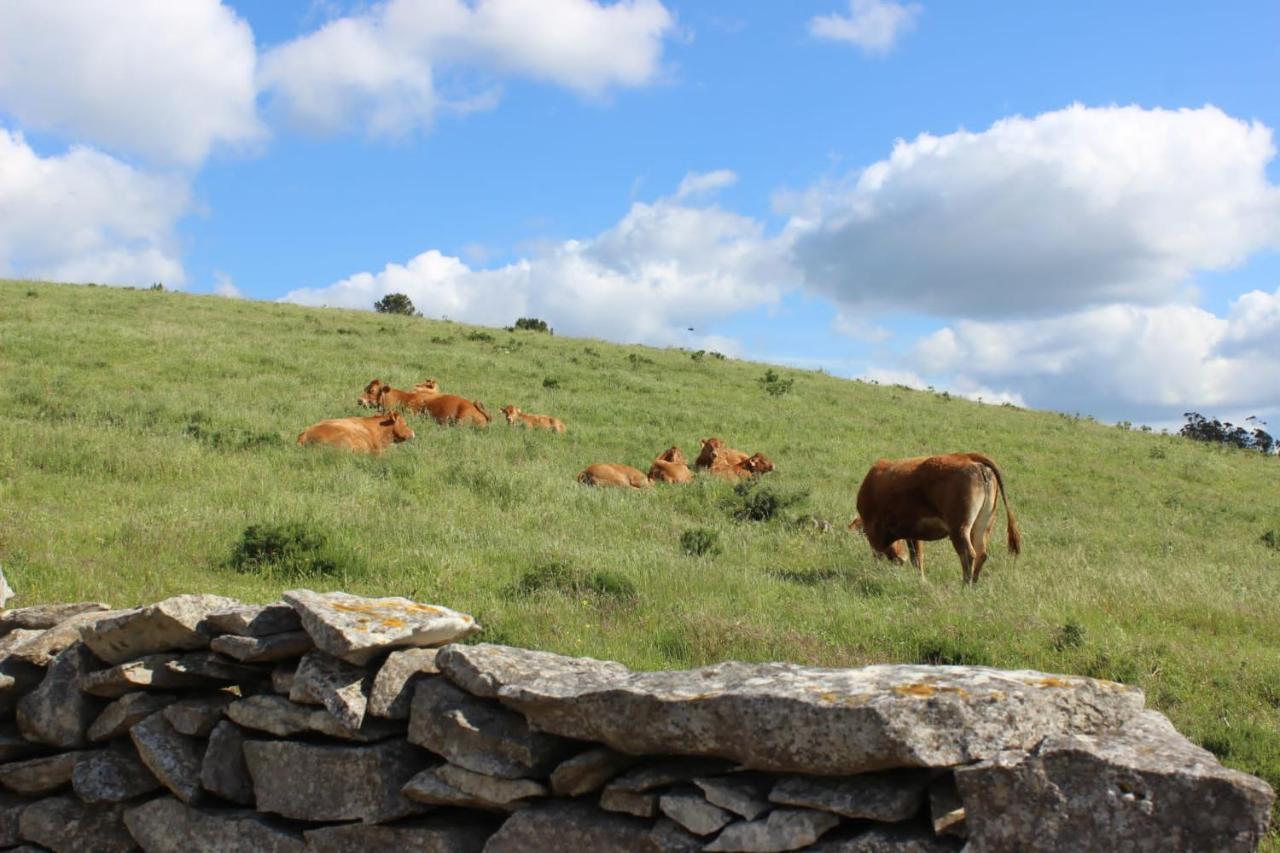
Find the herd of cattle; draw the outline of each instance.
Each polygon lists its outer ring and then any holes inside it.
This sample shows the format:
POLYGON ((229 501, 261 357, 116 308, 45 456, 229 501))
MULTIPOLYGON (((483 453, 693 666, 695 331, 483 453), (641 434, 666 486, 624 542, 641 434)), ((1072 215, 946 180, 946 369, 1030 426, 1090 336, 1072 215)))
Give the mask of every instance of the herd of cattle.
MULTIPOLYGON (((959 557, 965 584, 975 584, 987 559, 989 539, 996 520, 998 501, 1005 505, 1008 551, 1016 557, 1021 551, 1021 536, 1006 494, 1002 474, 993 459, 978 453, 957 453, 948 455, 876 461, 862 482, 856 498, 857 514, 848 529, 863 532, 874 553, 900 565, 908 559, 923 575, 923 542, 949 538, 959 557)), ((394 444, 415 438, 405 418, 403 412, 429 416, 442 425, 468 424, 484 428, 493 420, 480 402, 441 392, 435 379, 429 379, 404 392, 374 378, 357 401, 360 406, 379 409, 378 415, 327 420, 310 426, 297 437, 298 445, 325 444, 361 452, 379 453, 394 444)), ((578 482, 588 485, 643 489, 654 483, 690 483, 694 478, 685 456, 675 445, 655 457, 647 473, 622 463, 592 463, 577 475, 578 482)), ((693 468, 730 480, 749 478, 774 470, 774 463, 761 453, 750 454, 728 447, 718 438, 705 438, 693 468)), ((566 425, 556 417, 526 413, 510 404, 501 409, 509 425, 520 425, 563 433, 566 425)))

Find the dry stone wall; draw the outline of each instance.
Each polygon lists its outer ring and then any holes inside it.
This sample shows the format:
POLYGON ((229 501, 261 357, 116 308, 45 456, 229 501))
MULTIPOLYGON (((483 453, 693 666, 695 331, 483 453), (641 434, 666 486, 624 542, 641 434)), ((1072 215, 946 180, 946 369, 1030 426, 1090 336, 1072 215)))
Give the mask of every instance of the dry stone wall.
POLYGON ((785 664, 726 663, 689 671, 636 673, 619 664, 462 640, 479 630, 471 616, 409 600, 295 590, 278 603, 252 606, 218 596, 188 595, 125 611, 90 602, 0 611, 0 848, 65 851, 489 851, 814 851, 1253 850, 1265 832, 1275 793, 1261 780, 1222 767, 1212 755, 1187 741, 1131 687, 1084 678, 974 667, 880 666, 838 671, 785 664))

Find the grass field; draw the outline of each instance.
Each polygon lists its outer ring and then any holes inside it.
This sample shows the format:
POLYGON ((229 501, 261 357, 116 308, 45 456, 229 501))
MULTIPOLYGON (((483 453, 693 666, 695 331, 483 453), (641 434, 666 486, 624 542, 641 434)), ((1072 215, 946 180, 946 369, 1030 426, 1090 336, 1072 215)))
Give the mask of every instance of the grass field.
POLYGON ((131 604, 203 590, 264 602, 293 586, 411 597, 474 613, 491 640, 619 660, 637 668, 686 667, 730 658, 849 665, 886 661, 965 662, 1084 674, 1138 684, 1183 732, 1234 766, 1280 784, 1280 551, 1261 537, 1280 528, 1280 465, 1274 460, 1066 417, 779 368, 795 387, 774 398, 757 383, 765 365, 646 348, 400 317, 143 291, 0 281, 0 561, 22 604, 81 598, 131 604), (958 561, 947 542, 926 545, 927 583, 911 569, 874 560, 864 541, 845 532, 857 485, 874 458, 981 449, 1000 462, 1024 536, 1024 554, 1015 564, 1005 552, 1002 517, 980 587, 962 589, 958 561), (418 437, 376 459, 293 444, 298 431, 317 420, 355 414, 359 390, 375 375, 403 388, 430 375, 448 391, 481 400, 494 415, 505 402, 565 419, 567 435, 511 429, 502 421, 483 431, 413 421, 418 437), (734 521, 726 504, 738 498, 727 484, 706 481, 631 494, 581 487, 573 476, 589 462, 610 461, 641 467, 673 442, 691 455, 709 434, 776 461, 765 487, 805 499, 771 522, 734 521), (293 522, 326 539, 334 566, 329 576, 236 570, 228 560, 247 526, 293 522), (692 557, 681 548, 681 534, 700 527, 719 540, 719 552, 692 557), (837 532, 818 534, 788 521, 805 513, 831 519, 837 532))

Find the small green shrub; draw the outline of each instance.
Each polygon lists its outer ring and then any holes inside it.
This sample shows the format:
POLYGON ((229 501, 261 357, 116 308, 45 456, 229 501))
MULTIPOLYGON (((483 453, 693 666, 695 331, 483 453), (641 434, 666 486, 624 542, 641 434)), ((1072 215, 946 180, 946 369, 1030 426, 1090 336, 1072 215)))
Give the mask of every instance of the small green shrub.
POLYGON ((632 368, 635 369, 642 365, 652 365, 656 363, 652 358, 635 353, 630 353, 627 357, 632 368))
POLYGON ((740 481, 733 489, 733 495, 726 499, 726 507, 735 520, 768 521, 778 516, 782 511, 802 503, 807 497, 807 492, 781 493, 769 487, 761 487, 757 478, 740 481))
POLYGON ((550 334, 554 334, 553 330, 549 326, 545 321, 535 318, 522 318, 516 320, 513 328, 516 330, 523 330, 550 334))
POLYGON ((440 345, 448 345, 453 343, 453 339, 436 335, 438 336, 433 336, 429 339, 430 343, 440 345))
POLYGON ((155 292, 164 292, 165 290, 163 283, 159 282, 154 282, 149 288, 150 291, 155 292))
POLYGON ((1149 457, 1152 459, 1165 459, 1167 456, 1167 452, 1165 448, 1157 445, 1150 448, 1149 453, 1149 457))
POLYGON ((979 643, 971 643, 961 639, 952 637, 935 637, 919 641, 915 660, 917 664, 942 665, 990 666, 993 662, 990 651, 979 643))
POLYGON ((791 391, 794 384, 794 378, 784 378, 771 368, 768 368, 764 375, 758 378, 757 381, 766 392, 772 396, 781 396, 791 391))
POLYGON ((397 314, 407 316, 417 316, 417 312, 410 298, 402 293, 390 293, 374 303, 374 310, 379 313, 397 314))
POLYGON ((244 530, 238 542, 233 547, 227 565, 238 571, 286 577, 339 574, 358 569, 356 557, 334 546, 324 532, 299 522, 281 524, 251 525, 244 530))
POLYGON ((1260 542, 1265 546, 1274 550, 1280 550, 1280 535, 1274 530, 1268 530, 1261 535, 1260 542))
POLYGON ((691 353, 691 359, 696 362, 701 362, 705 359, 706 355, 706 350, 699 350, 691 353))
POLYGON ((589 596, 616 602, 634 601, 638 596, 634 583, 625 577, 608 571, 585 572, 555 560, 537 564, 523 572, 519 579, 505 591, 508 597, 525 597, 545 591, 550 591, 573 597, 589 596))
POLYGON ((709 555, 715 555, 721 553, 718 532, 708 528, 694 528, 683 531, 680 538, 680 545, 683 552, 689 556, 698 557, 709 555))
POLYGON ((203 424, 198 418, 187 424, 184 430, 185 435, 212 448, 222 450, 241 450, 283 444, 281 437, 276 433, 258 432, 236 428, 213 429, 203 424))
POLYGON ((544 388, 551 389, 556 389, 560 387, 560 382, 558 378, 550 377, 545 377, 542 384, 544 388))
POLYGON ((474 342, 491 343, 495 341, 494 335, 479 330, 468 333, 465 337, 466 340, 474 342))
POLYGON ((1069 620, 1055 632, 1052 642, 1054 649, 1060 652, 1070 648, 1076 648, 1083 644, 1085 633, 1083 626, 1073 620, 1069 620))

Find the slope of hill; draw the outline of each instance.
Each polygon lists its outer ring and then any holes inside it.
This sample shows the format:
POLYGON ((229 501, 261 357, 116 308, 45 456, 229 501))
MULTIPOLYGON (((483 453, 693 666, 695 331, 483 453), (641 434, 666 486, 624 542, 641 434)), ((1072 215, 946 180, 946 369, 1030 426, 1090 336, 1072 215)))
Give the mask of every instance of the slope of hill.
POLYGON ((96 598, 122 605, 191 590, 266 601, 300 584, 437 601, 477 615, 492 640, 620 660, 637 667, 696 665, 727 658, 851 665, 876 661, 965 662, 1086 674, 1139 684, 1182 730, 1232 765, 1280 784, 1280 551, 1261 537, 1280 528, 1280 466, 1273 460, 1075 419, 787 370, 791 393, 770 397, 757 382, 766 366, 660 350, 376 314, 115 289, 0 282, 0 562, 23 603, 96 598), (962 589, 958 561, 946 542, 926 546, 927 577, 873 559, 864 541, 846 532, 857 484, 874 458, 981 449, 1000 462, 1024 535, 1024 554, 1015 564, 1004 551, 1003 517, 979 588, 962 589), (401 387, 435 376, 447 391, 482 400, 494 415, 507 401, 566 420, 566 436, 512 429, 501 421, 486 430, 451 429, 416 420, 417 439, 376 459, 293 445, 298 431, 316 420, 360 413, 354 399, 375 375, 401 387), (673 442, 692 455, 709 434, 778 463, 762 486, 805 499, 772 522, 735 521, 726 505, 739 497, 719 481, 630 493, 582 488, 573 477, 588 462, 615 461, 642 467, 673 442), (247 526, 293 522, 329 540, 330 575, 316 578, 274 569, 238 572, 228 561, 247 526), (720 551, 695 558, 682 551, 681 534, 698 527, 718 537, 720 551), (829 518, 836 531, 822 534, 788 521, 801 513, 829 518))

